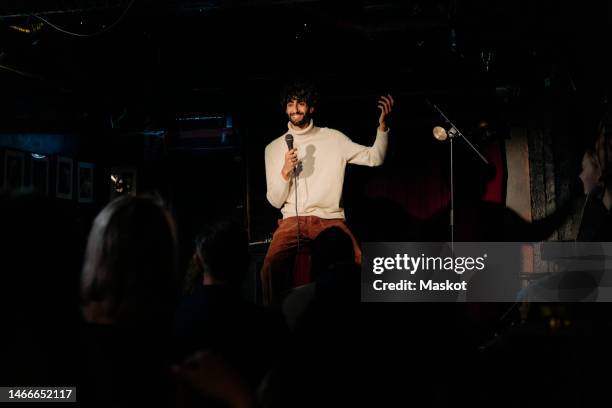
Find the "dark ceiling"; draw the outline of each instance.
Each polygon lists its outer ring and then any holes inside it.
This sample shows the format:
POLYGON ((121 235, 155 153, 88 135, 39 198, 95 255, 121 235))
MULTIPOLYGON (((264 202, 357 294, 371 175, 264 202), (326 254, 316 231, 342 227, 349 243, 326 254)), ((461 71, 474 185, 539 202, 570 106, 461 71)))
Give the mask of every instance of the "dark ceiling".
POLYGON ((605 68, 597 63, 606 42, 609 10, 604 4, 590 6, 551 1, 486 1, 482 0, 354 1, 349 0, 257 1, 42 1, 3 1, 0 5, 0 85, 2 89, 1 115, 6 126, 20 127, 24 122, 61 127, 63 122, 102 120, 121 117, 127 110, 140 126, 153 126, 180 112, 236 109, 235 103, 254 104, 259 97, 273 99, 281 83, 298 76, 316 78, 321 87, 338 99, 368 95, 387 90, 406 95, 430 95, 506 93, 514 95, 538 92, 551 85, 590 93, 605 93, 607 86, 605 68))

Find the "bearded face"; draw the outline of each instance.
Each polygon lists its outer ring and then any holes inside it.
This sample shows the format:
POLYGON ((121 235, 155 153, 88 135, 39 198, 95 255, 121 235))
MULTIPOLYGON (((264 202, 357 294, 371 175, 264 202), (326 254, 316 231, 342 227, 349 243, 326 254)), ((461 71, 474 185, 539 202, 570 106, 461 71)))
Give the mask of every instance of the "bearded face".
POLYGON ((303 128, 307 126, 310 122, 312 113, 314 108, 310 106, 304 101, 298 101, 296 98, 287 103, 286 112, 288 116, 289 120, 293 126, 299 128, 303 128))

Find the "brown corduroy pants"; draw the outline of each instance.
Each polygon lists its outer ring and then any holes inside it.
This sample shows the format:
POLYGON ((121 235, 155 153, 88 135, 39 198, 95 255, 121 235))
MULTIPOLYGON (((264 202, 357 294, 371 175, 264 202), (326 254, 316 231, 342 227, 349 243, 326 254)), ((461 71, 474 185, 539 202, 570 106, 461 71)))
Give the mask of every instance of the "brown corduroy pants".
POLYGON ((300 245, 307 245, 322 231, 331 227, 338 227, 347 233, 352 238, 355 254, 355 261, 359 266, 361 262, 361 250, 355 238, 342 219, 325 219, 314 216, 299 216, 286 218, 278 221, 278 228, 274 233, 261 270, 262 293, 264 305, 278 305, 287 291, 293 286, 293 275, 294 265, 297 249, 297 244, 298 218, 299 220, 300 245))

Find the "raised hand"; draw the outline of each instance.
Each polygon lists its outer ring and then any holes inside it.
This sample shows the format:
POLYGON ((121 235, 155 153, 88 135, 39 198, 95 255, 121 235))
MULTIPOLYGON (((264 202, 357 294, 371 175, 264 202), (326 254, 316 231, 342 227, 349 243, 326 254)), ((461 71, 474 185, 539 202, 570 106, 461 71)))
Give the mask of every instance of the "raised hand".
POLYGON ((378 102, 378 107, 381 111, 379 119, 379 130, 383 131, 387 131, 387 127, 386 120, 387 116, 391 113, 394 103, 393 97, 389 94, 385 96, 381 96, 378 102))

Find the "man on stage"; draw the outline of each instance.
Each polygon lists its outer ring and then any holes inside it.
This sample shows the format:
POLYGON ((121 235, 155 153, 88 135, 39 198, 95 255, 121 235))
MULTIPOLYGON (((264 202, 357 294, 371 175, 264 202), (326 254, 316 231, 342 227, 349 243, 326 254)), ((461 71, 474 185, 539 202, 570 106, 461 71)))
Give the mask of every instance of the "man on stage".
POLYGON ((390 95, 382 96, 377 104, 381 112, 375 142, 370 148, 353 142, 341 132, 333 129, 315 126, 312 118, 317 102, 317 94, 311 86, 298 83, 287 88, 282 102, 289 119, 287 132, 267 145, 265 152, 265 163, 268 201, 282 212, 283 219, 278 221, 278 227, 274 234, 261 271, 263 302, 268 305, 278 305, 293 282, 292 274, 299 235, 300 246, 315 238, 322 230, 336 225, 351 236, 354 246, 356 263, 361 264, 361 252, 357 242, 344 222, 345 216, 341 201, 346 163, 379 167, 384 162, 388 141, 388 130, 386 120, 392 109, 394 102, 390 95), (288 138, 293 145, 293 149, 288 149, 288 138))

